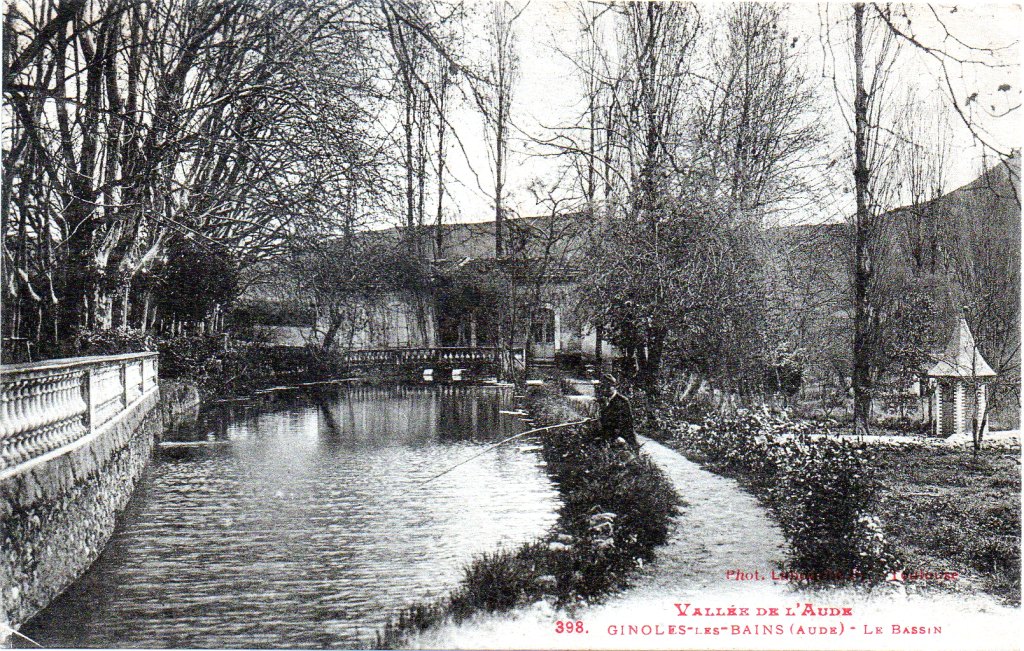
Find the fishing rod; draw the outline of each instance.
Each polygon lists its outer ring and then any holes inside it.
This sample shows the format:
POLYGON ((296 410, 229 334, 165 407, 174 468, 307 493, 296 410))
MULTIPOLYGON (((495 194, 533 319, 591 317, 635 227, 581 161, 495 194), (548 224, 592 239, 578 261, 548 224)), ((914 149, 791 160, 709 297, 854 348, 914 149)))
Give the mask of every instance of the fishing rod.
POLYGON ((492 445, 480 452, 460 462, 438 474, 417 484, 420 486, 424 485, 438 478, 504 444, 511 441, 524 436, 558 428, 580 425, 597 419, 593 418, 586 418, 582 420, 537 428, 525 431, 507 438, 492 445))
POLYGON ((0 632, 12 633, 16 636, 20 637, 34 645, 39 648, 44 648, 44 647, 31 638, 21 633, 5 623, 0 622, 0 628, 1 626, 0 632))

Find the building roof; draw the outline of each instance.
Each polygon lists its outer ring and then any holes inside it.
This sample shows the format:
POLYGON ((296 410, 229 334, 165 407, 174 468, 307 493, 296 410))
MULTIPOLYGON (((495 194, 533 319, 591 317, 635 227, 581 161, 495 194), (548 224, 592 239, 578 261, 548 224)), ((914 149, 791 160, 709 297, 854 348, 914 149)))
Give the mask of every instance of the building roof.
POLYGON ((965 377, 976 378, 993 377, 997 375, 978 351, 973 335, 970 330, 965 318, 961 316, 953 337, 937 361, 926 374, 931 377, 965 377))

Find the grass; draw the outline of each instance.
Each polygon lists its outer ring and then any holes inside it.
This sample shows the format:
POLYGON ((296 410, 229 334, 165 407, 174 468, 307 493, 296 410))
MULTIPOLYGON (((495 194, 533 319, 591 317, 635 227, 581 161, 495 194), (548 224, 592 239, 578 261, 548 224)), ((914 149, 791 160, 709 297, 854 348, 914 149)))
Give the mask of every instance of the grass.
MULTIPOLYGON (((633 571, 654 556, 654 548, 667 540, 670 522, 680 502, 669 480, 651 460, 624 449, 590 445, 592 424, 550 430, 542 437, 542 453, 562 499, 556 526, 543 538, 511 550, 500 550, 482 555, 469 564, 458 587, 447 597, 405 608, 376 635, 375 648, 398 648, 410 634, 438 625, 448 619, 459 622, 476 613, 502 611, 544 599, 563 607, 594 600, 626 586, 633 571)), ((538 427, 581 419, 559 395, 546 387, 530 392, 527 403, 538 427)))
POLYGON ((1015 605, 1020 605, 1021 539, 1020 510, 1021 482, 1019 452, 984 448, 976 457, 969 448, 905 445, 880 447, 876 453, 877 477, 881 488, 882 520, 888 539, 896 545, 909 570, 947 570, 959 572, 962 577, 959 581, 929 582, 928 589, 962 590, 972 586, 1015 605))

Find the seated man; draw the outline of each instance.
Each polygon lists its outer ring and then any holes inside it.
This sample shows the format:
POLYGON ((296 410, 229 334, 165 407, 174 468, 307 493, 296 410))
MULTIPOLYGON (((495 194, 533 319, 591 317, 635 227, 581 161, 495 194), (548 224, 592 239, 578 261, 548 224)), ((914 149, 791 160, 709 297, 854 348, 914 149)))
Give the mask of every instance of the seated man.
POLYGON ((602 382, 610 393, 601 403, 600 418, 600 430, 602 440, 612 445, 619 437, 633 450, 638 450, 639 446, 635 433, 631 406, 628 399, 617 391, 617 382, 613 375, 605 375, 602 382))

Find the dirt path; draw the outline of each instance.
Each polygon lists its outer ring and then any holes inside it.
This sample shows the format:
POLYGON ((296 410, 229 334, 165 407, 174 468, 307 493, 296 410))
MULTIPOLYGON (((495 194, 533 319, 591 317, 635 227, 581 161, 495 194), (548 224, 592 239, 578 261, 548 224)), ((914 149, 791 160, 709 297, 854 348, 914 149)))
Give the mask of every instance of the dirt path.
POLYGON ((704 595, 711 589, 720 593, 749 590, 748 581, 725 580, 728 570, 762 571, 781 568, 785 560, 785 542, 782 532, 752 495, 742 490, 736 481, 708 472, 671 449, 649 439, 643 439, 643 451, 651 457, 667 475, 686 505, 676 519, 669 542, 658 549, 655 563, 649 566, 635 582, 637 587, 614 599, 612 604, 636 599, 693 596, 704 595))
POLYGON ((1002 607, 986 597, 911 597, 898 590, 870 593, 849 589, 805 593, 771 577, 772 570, 779 570, 785 559, 785 541, 780 530, 761 505, 736 482, 707 471, 668 448, 645 438, 643 449, 665 472, 686 504, 676 520, 669 542, 659 549, 655 560, 638 574, 633 587, 608 599, 605 603, 587 606, 570 613, 554 610, 546 601, 498 615, 480 615, 459 624, 446 624, 408 641, 413 648, 585 648, 718 649, 919 648, 924 649, 1019 648, 1020 610, 1002 607), (816 606, 852 607, 853 617, 755 616, 756 608, 794 608, 797 614, 809 602, 816 606), (749 616, 694 616, 693 607, 749 608, 749 616), (941 626, 941 631, 924 634, 895 634, 892 626, 941 626), (557 633, 558 622, 581 621, 586 633, 557 633), (727 580, 728 570, 758 571, 759 580, 727 580), (690 604, 687 616, 680 616, 676 604, 690 604))

